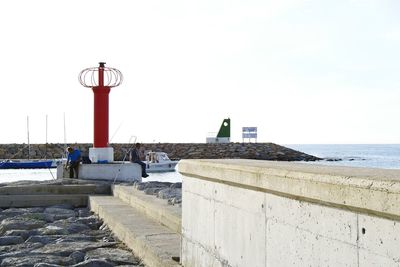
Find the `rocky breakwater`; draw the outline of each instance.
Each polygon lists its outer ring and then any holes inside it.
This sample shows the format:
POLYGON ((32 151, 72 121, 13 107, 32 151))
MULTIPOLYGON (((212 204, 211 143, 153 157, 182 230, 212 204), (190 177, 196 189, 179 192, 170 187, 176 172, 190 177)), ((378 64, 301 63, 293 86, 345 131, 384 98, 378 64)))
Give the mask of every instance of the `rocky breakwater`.
MULTIPOLYGON (((143 143, 142 147, 146 150, 166 152, 170 158, 183 159, 209 159, 230 158, 249 159, 266 160, 289 161, 313 161, 320 160, 320 158, 272 143, 216 143, 212 144, 208 143, 143 143)), ((36 144, 31 146, 31 150, 30 158, 61 158, 64 152, 64 144, 36 144)), ((28 158, 28 152, 27 145, 23 144, 0 144, 0 159, 19 158, 28 158)), ((126 154, 132 146, 132 144, 110 144, 114 149, 114 158, 118 161, 125 159, 127 160, 126 154)), ((71 144, 81 150, 83 155, 88 155, 89 148, 92 147, 92 144, 71 144)))
POLYGON ((115 238, 106 225, 103 225, 101 220, 86 208, 76 208, 66 205, 26 208, 12 208, 0 210, 0 266, 30 266, 39 267, 62 266, 98 266, 102 267, 115 266, 145 266, 124 245, 115 238))
POLYGON ((133 185, 136 189, 144 192, 145 194, 154 196, 161 199, 165 199, 171 205, 177 205, 181 206, 182 200, 182 182, 173 183, 169 182, 163 182, 153 181, 151 182, 135 182, 133 185))

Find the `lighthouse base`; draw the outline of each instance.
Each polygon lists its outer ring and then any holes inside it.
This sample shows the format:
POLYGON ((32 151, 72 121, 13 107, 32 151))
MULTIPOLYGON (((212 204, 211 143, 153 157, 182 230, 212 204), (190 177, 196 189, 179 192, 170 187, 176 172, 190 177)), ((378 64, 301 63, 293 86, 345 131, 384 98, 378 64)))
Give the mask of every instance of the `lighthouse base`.
MULTIPOLYGON (((141 173, 142 175, 141 167, 139 164, 127 162, 116 162, 108 164, 79 164, 79 179, 86 180, 97 180, 123 182, 134 182, 136 181, 141 182, 142 180, 141 173)), ((69 170, 66 170, 64 164, 59 164, 57 167, 57 179, 68 178, 69 176, 69 170)))
POLYGON ((114 161, 114 149, 111 147, 104 147, 102 148, 89 148, 89 159, 90 159, 92 163, 110 163, 114 161))

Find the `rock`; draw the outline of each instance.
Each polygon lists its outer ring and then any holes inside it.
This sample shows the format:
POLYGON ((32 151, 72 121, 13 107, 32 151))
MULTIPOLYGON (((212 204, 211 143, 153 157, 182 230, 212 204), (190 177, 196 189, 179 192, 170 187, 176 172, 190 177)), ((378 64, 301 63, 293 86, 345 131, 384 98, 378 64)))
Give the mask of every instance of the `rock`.
POLYGON ((30 255, 19 257, 8 257, 2 260, 0 267, 1 266, 33 266, 36 264, 42 263, 53 264, 58 264, 62 266, 70 265, 73 264, 72 259, 67 257, 56 256, 52 255, 39 255, 35 254, 37 255, 30 255))
POLYGON ((170 187, 172 183, 168 182, 159 182, 153 181, 155 182, 145 182, 139 183, 135 182, 134 185, 135 188, 141 191, 142 191, 149 188, 163 188, 170 187))
POLYGON ((154 195, 158 194, 158 192, 163 188, 145 188, 143 192, 148 195, 154 195))
POLYGON ((93 242, 98 241, 98 238, 96 236, 92 236, 84 234, 73 234, 71 235, 67 235, 59 237, 56 241, 56 243, 67 242, 72 242, 85 241, 89 241, 93 242))
POLYGON ((80 223, 71 223, 71 224, 67 226, 67 231, 71 234, 79 233, 84 231, 91 230, 87 225, 80 223))
POLYGON ((176 196, 176 197, 168 199, 168 204, 172 205, 181 204, 182 202, 182 196, 176 196))
POLYGON ((94 216, 90 216, 90 217, 79 218, 75 221, 78 223, 82 223, 86 225, 91 229, 94 230, 99 229, 99 228, 102 224, 103 223, 94 216))
POLYGON ((0 246, 4 246, 13 245, 19 244, 24 242, 24 239, 20 236, 0 236, 0 246))
POLYGON ((0 263, 1 261, 1 260, 7 257, 14 257, 23 256, 27 254, 32 250, 36 249, 44 245, 37 243, 20 243, 22 244, 7 246, 0 246, 0 263))
POLYGON ((17 218, 21 217, 29 219, 42 220, 40 221, 50 222, 54 222, 55 219, 54 218, 53 214, 45 213, 28 213, 21 215, 17 217, 17 218))
POLYGON ((178 182, 173 184, 169 187, 172 188, 182 188, 182 183, 180 182, 178 182))
POLYGON ((85 257, 85 253, 79 251, 75 251, 69 256, 72 260, 73 258, 74 263, 76 264, 81 262, 84 261, 85 257))
POLYGON ((109 230, 109 229, 108 225, 107 225, 103 223, 100 227, 99 230, 105 231, 109 230))
POLYGON ((54 264, 44 263, 37 263, 33 266, 36 267, 59 267, 63 265, 54 264))
POLYGON ((342 161, 342 159, 340 158, 325 158, 325 161, 331 161, 329 162, 336 161, 342 161))
POLYGON ((78 217, 90 217, 92 215, 92 211, 91 213, 90 209, 86 208, 80 208, 75 210, 78 212, 78 217))
POLYGON ((76 214, 74 210, 62 208, 54 207, 49 207, 51 208, 46 208, 44 211, 44 213, 52 214, 54 216, 54 220, 67 219, 67 218, 76 217, 76 214))
POLYGON ((94 259, 92 260, 87 260, 77 264, 73 265, 73 267, 112 267, 116 265, 107 262, 107 261, 100 259, 94 259))
POLYGON ((45 235, 32 235, 34 236, 31 236, 24 242, 29 243, 39 243, 44 244, 44 245, 49 243, 54 242, 61 236, 57 235, 53 236, 45 235))
POLYGON ((174 198, 178 196, 181 196, 182 192, 181 194, 182 190, 179 188, 167 188, 160 190, 156 196, 162 199, 167 199, 174 198))
POLYGON ((86 252, 86 259, 92 259, 101 258, 118 265, 123 264, 138 264, 139 260, 133 256, 133 254, 128 251, 117 248, 100 248, 86 252))
POLYGON ((77 251, 84 252, 102 247, 109 247, 114 246, 117 244, 114 242, 109 242, 109 243, 99 241, 101 242, 64 242, 52 244, 48 244, 40 248, 33 250, 32 249, 32 253, 43 254, 49 254, 63 256, 69 256, 72 252, 77 251))
POLYGON ((111 236, 106 236, 102 238, 102 241, 105 242, 116 242, 115 238, 111 236))
POLYGON ((131 252, 114 248, 120 243, 116 242, 111 232, 106 225, 102 226, 103 230, 98 229, 102 223, 97 217, 89 213, 88 209, 69 209, 64 206, 52 206, 54 207, 35 209, 10 209, 5 213, 5 217, 0 225, 0 230, 3 236, 0 236, 0 266, 40 266, 44 267, 63 266, 113 266, 116 264, 126 264, 132 266, 138 262, 131 252), (84 215, 87 217, 77 217, 77 215, 84 215), (98 251, 97 257, 93 251, 98 251), (89 256, 85 255, 90 252, 89 256))
POLYGON ((88 236, 94 237, 98 239, 100 239, 104 237, 109 236, 111 233, 111 231, 107 228, 103 230, 92 230, 88 232, 85 232, 85 235, 88 236))
POLYGON ((26 230, 9 230, 4 233, 4 236, 19 236, 23 238, 23 240, 25 240, 30 236, 30 232, 26 230))
POLYGON ((1 212, 2 215, 15 216, 30 213, 42 213, 44 209, 45 208, 39 207, 34 207, 32 208, 10 208, 6 209, 1 212))
POLYGON ((62 227, 61 227, 54 225, 47 225, 46 227, 38 229, 38 234, 41 235, 66 235, 70 232, 68 230, 62 227))
POLYGON ((42 221, 33 219, 19 218, 5 218, 0 225, 0 234, 4 234, 6 231, 11 230, 29 230, 39 228, 44 226, 46 222, 42 221))

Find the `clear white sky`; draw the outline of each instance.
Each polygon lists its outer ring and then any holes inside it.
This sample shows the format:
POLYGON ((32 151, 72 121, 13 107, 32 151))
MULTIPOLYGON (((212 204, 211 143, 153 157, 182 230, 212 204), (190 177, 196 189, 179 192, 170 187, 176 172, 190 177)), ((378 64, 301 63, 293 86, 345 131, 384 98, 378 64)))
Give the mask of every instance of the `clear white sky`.
POLYGON ((79 84, 77 77, 81 69, 97 66, 99 61, 107 61, 107 66, 118 68, 124 75, 124 83, 110 92, 110 134, 111 142, 127 143, 133 134, 142 142, 205 142, 208 132, 217 132, 223 118, 230 117, 232 121, 232 141, 241 141, 241 126, 258 126, 259 142, 274 142, 279 144, 300 143, 400 143, 400 0, 347 0, 327 1, 315 0, 189 1, 77 0, 63 1, 43 0, 0 1, 0 77, 2 126, 0 132, 0 143, 27 143, 26 116, 30 121, 30 143, 45 143, 45 120, 48 115, 48 142, 64 142, 63 113, 66 118, 66 142, 93 142, 93 92, 79 84))

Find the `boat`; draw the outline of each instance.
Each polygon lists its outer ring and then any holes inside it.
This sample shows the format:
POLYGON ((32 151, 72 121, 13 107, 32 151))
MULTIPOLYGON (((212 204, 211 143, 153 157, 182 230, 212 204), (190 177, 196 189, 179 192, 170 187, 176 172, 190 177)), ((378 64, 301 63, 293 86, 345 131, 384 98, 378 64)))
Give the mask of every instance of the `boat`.
POLYGON ((171 160, 165 152, 159 152, 150 151, 146 152, 146 159, 144 162, 146 165, 146 172, 148 173, 163 172, 175 171, 175 168, 179 160, 171 160))
POLYGON ((54 167, 53 160, 3 160, 5 161, 0 161, 0 169, 35 169, 52 168, 54 167))
MULTIPOLYGON (((57 167, 58 161, 60 160, 44 159, 30 159, 31 151, 30 145, 29 130, 29 118, 27 115, 27 126, 28 148, 28 159, 8 159, 0 160, 0 169, 38 169, 53 168, 57 167)), ((47 153, 47 114, 46 117, 46 152, 44 153, 47 153)))

